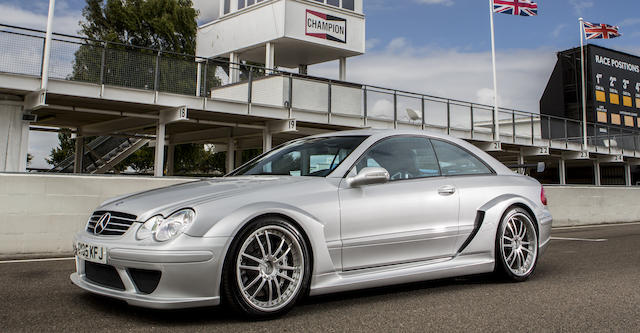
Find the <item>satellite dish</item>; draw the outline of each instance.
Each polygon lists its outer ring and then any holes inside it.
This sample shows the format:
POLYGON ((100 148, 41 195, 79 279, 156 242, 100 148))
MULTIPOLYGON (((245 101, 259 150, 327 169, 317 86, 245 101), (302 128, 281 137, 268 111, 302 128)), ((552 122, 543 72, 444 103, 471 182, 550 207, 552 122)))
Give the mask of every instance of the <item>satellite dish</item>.
POLYGON ((421 113, 413 109, 409 108, 408 108, 406 110, 408 117, 413 121, 417 121, 422 119, 421 113))

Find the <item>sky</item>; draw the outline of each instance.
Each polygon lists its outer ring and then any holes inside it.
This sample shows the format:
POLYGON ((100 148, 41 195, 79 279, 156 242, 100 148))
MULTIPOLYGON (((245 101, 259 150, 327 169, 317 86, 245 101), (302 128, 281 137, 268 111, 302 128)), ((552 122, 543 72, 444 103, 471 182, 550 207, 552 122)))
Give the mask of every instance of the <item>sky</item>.
MULTIPOLYGON (((489 13, 489 0, 363 0, 367 24, 367 54, 348 60, 348 81, 363 83, 492 105, 493 87, 491 68, 489 13)), ((591 22, 619 25, 623 34, 621 38, 592 42, 599 45, 640 55, 640 0, 539 0, 539 17, 521 17, 495 13, 496 40, 498 79, 498 93, 501 106, 538 113, 539 100, 556 61, 556 52, 580 45, 578 17, 591 22)), ((46 26, 48 0, 0 0, 0 23, 42 29, 46 26)), ((85 0, 56 0, 54 31, 76 35, 85 0)), ((36 156, 33 166, 46 167, 43 159, 52 147, 50 134, 38 133, 31 136, 30 151, 36 156)), ((217 17, 218 0, 194 0, 195 6, 201 10, 200 24, 217 17)), ((310 67, 310 74, 337 78, 338 66, 335 62, 310 67)))

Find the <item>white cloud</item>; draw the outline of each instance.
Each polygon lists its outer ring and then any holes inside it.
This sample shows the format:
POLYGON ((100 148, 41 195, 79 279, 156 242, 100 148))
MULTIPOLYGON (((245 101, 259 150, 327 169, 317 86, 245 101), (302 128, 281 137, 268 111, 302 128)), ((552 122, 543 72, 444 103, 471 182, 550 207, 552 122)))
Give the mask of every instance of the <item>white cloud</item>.
POLYGON ((380 39, 374 38, 372 39, 367 39, 365 44, 366 46, 366 51, 368 52, 372 50, 381 43, 380 39))
POLYGON ((619 23, 619 26, 623 27, 628 26, 632 26, 640 24, 640 18, 627 18, 619 23))
POLYGON ((556 38, 560 37, 560 36, 562 32, 567 26, 566 24, 560 24, 553 30, 552 35, 552 36, 556 38))
POLYGON ((397 37, 399 38, 395 38, 390 41, 386 48, 387 52, 392 53, 398 53, 408 51, 408 41, 403 37, 397 37))
POLYGON ((31 131, 29 137, 29 152, 33 157, 31 164, 28 166, 35 168, 51 168, 51 166, 46 162, 45 158, 48 158, 50 154, 52 149, 59 146, 58 142, 57 133, 45 132, 31 131))
POLYGON ((417 3, 431 5, 435 4, 440 5, 450 6, 454 4, 453 0, 416 0, 417 3))
MULTIPOLYGON (((6 24, 43 30, 46 29, 47 19, 47 15, 37 13, 7 4, 0 4, 0 13, 2 13, 2 23, 6 24)), ((54 32, 77 35, 79 30, 79 22, 82 14, 78 11, 76 12, 61 10, 57 10, 54 19, 53 28, 54 32), (61 14, 58 12, 64 12, 61 14)), ((61 9, 68 8, 65 4, 61 9)))
POLYGON ((571 0, 569 1, 572 6, 573 6, 575 13, 579 15, 583 15, 585 9, 591 8, 595 5, 593 1, 579 0, 571 0))
MULTIPOLYGON (((414 48, 404 38, 397 38, 390 42, 386 48, 349 60, 347 72, 349 81, 455 99, 491 105, 493 101, 493 85, 490 52, 464 52, 457 49, 442 49, 431 47, 414 48)), ((497 59, 499 100, 501 106, 531 112, 538 112, 540 99, 556 60, 555 50, 550 49, 498 50, 497 59)), ((338 64, 333 62, 310 67, 310 74, 320 76, 337 77, 338 64)), ((388 107, 388 103, 382 102, 373 109, 380 110, 388 107)))
POLYGON ((204 23, 212 21, 218 18, 220 5, 220 0, 193 0, 194 7, 200 11, 200 15, 198 19, 199 23, 204 23))

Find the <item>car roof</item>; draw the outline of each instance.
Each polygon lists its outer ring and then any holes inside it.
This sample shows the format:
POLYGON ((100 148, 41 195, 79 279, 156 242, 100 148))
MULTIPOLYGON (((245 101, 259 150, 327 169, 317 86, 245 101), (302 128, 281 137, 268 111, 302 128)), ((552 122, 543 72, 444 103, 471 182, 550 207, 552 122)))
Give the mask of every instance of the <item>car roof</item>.
POLYGON ((350 130, 326 133, 312 136, 311 138, 331 137, 342 136, 367 136, 370 143, 380 140, 387 137, 402 135, 408 135, 423 136, 436 139, 439 139, 453 143, 469 151, 489 164, 497 174, 513 174, 513 172, 503 164, 482 150, 472 144, 460 139, 444 134, 426 130, 394 129, 359 129, 357 130, 350 130))

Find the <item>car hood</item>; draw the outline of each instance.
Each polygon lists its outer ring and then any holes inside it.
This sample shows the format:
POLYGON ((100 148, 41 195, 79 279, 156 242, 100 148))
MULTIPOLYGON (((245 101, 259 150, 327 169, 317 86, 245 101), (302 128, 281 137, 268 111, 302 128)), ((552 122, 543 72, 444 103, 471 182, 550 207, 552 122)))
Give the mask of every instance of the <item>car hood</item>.
POLYGON ((143 221, 155 215, 160 214, 166 216, 179 209, 192 207, 202 203, 256 191, 266 187, 283 185, 311 181, 310 177, 270 176, 249 176, 245 177, 234 177, 214 179, 206 179, 133 194, 110 200, 104 203, 98 210, 116 211, 136 215, 138 221, 143 221))

